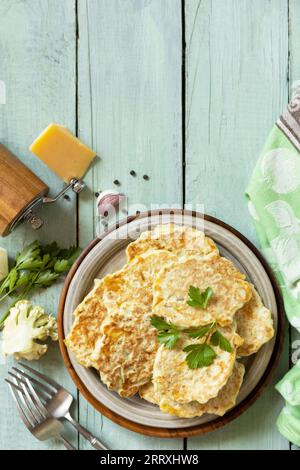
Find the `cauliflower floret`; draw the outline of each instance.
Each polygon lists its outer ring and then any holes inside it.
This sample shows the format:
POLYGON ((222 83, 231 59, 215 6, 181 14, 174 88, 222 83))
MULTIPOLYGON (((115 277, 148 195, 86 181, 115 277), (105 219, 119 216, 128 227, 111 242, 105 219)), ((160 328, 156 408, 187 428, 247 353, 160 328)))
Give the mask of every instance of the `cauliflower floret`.
POLYGON ((41 344, 35 340, 45 341, 49 336, 54 342, 58 339, 56 319, 52 316, 45 314, 44 309, 38 306, 32 306, 32 303, 26 300, 23 300, 16 303, 16 305, 10 310, 10 314, 5 321, 4 326, 2 340, 2 351, 5 356, 12 355, 18 360, 22 358, 29 360, 36 360, 46 353, 48 348, 46 344, 41 344))

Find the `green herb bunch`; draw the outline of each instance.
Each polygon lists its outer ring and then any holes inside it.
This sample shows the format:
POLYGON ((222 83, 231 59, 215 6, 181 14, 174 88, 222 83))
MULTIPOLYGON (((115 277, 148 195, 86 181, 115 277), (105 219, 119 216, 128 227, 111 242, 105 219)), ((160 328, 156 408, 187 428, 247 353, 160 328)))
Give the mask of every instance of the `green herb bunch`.
POLYGON ((34 290, 38 288, 45 288, 51 286, 62 274, 67 273, 80 252, 79 248, 73 246, 67 249, 62 249, 54 242, 48 245, 42 245, 39 241, 35 241, 21 251, 16 257, 15 262, 8 274, 2 281, 0 285, 0 303, 10 296, 16 297, 9 308, 0 320, 0 329, 2 328, 11 308, 20 300, 25 299, 34 290))
MULTIPOLYGON (((182 350, 187 353, 186 360, 189 368, 193 369, 210 366, 213 363, 217 356, 213 346, 218 347, 223 350, 228 352, 232 352, 232 347, 230 343, 217 328, 217 322, 215 321, 207 325, 196 328, 182 328, 167 321, 162 317, 155 315, 151 317, 151 325, 158 330, 157 340, 161 344, 170 349, 174 348, 178 342, 182 333, 187 335, 191 338, 196 339, 204 338, 204 342, 190 344, 182 350)), ((201 293, 200 289, 190 285, 189 292, 189 298, 187 304, 196 308, 206 308, 209 301, 213 294, 213 290, 209 287, 201 293)))

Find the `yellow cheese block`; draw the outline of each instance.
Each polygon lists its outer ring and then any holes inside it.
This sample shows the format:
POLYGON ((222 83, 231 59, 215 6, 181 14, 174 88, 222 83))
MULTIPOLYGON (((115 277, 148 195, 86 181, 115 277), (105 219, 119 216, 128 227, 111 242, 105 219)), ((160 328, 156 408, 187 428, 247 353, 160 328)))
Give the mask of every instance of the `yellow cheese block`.
POLYGON ((82 178, 96 154, 93 150, 86 146, 65 127, 57 124, 50 124, 37 138, 30 146, 30 150, 39 158, 61 178, 68 184, 72 178, 82 178))
POLYGON ((5 249, 0 247, 0 281, 6 277, 8 273, 8 258, 7 253, 5 249))

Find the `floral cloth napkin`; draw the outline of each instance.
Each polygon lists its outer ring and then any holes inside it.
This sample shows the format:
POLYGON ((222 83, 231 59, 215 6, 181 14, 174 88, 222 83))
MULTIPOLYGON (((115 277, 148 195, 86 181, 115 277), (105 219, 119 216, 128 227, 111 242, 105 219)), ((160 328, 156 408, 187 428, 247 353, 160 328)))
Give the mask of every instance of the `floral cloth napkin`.
MULTIPOLYGON (((286 313, 291 324, 300 332, 300 87, 295 93, 287 109, 279 119, 270 134, 251 178, 246 194, 249 211, 254 222, 263 253, 275 272, 282 292, 286 313)), ((300 446, 300 361, 293 367, 277 385, 277 389, 286 400, 286 404, 278 418, 277 425, 280 432, 295 445, 300 446)))

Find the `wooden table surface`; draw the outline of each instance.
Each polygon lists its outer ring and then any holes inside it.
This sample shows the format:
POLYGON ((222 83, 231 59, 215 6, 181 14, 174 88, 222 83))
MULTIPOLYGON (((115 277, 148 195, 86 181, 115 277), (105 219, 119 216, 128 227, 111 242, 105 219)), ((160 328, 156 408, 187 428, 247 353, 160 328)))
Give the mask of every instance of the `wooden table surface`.
MULTIPOLYGON (((94 192, 113 187, 113 180, 118 179, 131 204, 162 204, 166 206, 203 203, 206 212, 227 222, 257 243, 253 227, 247 212, 243 194, 261 148, 275 120, 287 104, 292 85, 300 73, 300 57, 296 46, 300 39, 300 1, 294 0, 0 0, 0 80, 6 84, 6 104, 0 104, 0 140, 14 152, 51 187, 53 193, 61 189, 63 183, 28 151, 28 145, 51 121, 64 124, 97 152, 100 158, 85 179, 88 187, 76 201, 75 195, 44 211, 46 223, 37 234, 23 225, 6 239, 0 240, 12 256, 24 245, 36 238, 49 242, 55 240, 65 246, 76 243, 83 247, 93 238, 97 222, 94 192), (128 174, 131 168, 138 172, 135 179, 128 174), (143 173, 151 176, 149 181, 142 179, 143 173)), ((283 404, 272 384, 251 408, 235 421, 214 433, 185 440, 168 440, 145 437, 121 428, 96 412, 77 392, 65 368, 56 345, 52 345, 47 355, 34 365, 60 382, 78 398, 73 413, 111 449, 290 449, 290 444, 276 431, 275 420, 283 404)), ((51 449, 62 448, 57 442, 42 443, 34 439, 21 422, 3 379, 11 362, 0 366, 0 449, 51 449)), ((34 300, 55 314, 62 283, 35 296, 34 300)), ((291 339, 287 332, 286 343, 274 381, 278 380, 288 368, 291 339)), ((82 450, 90 447, 69 427, 66 436, 82 450)))

